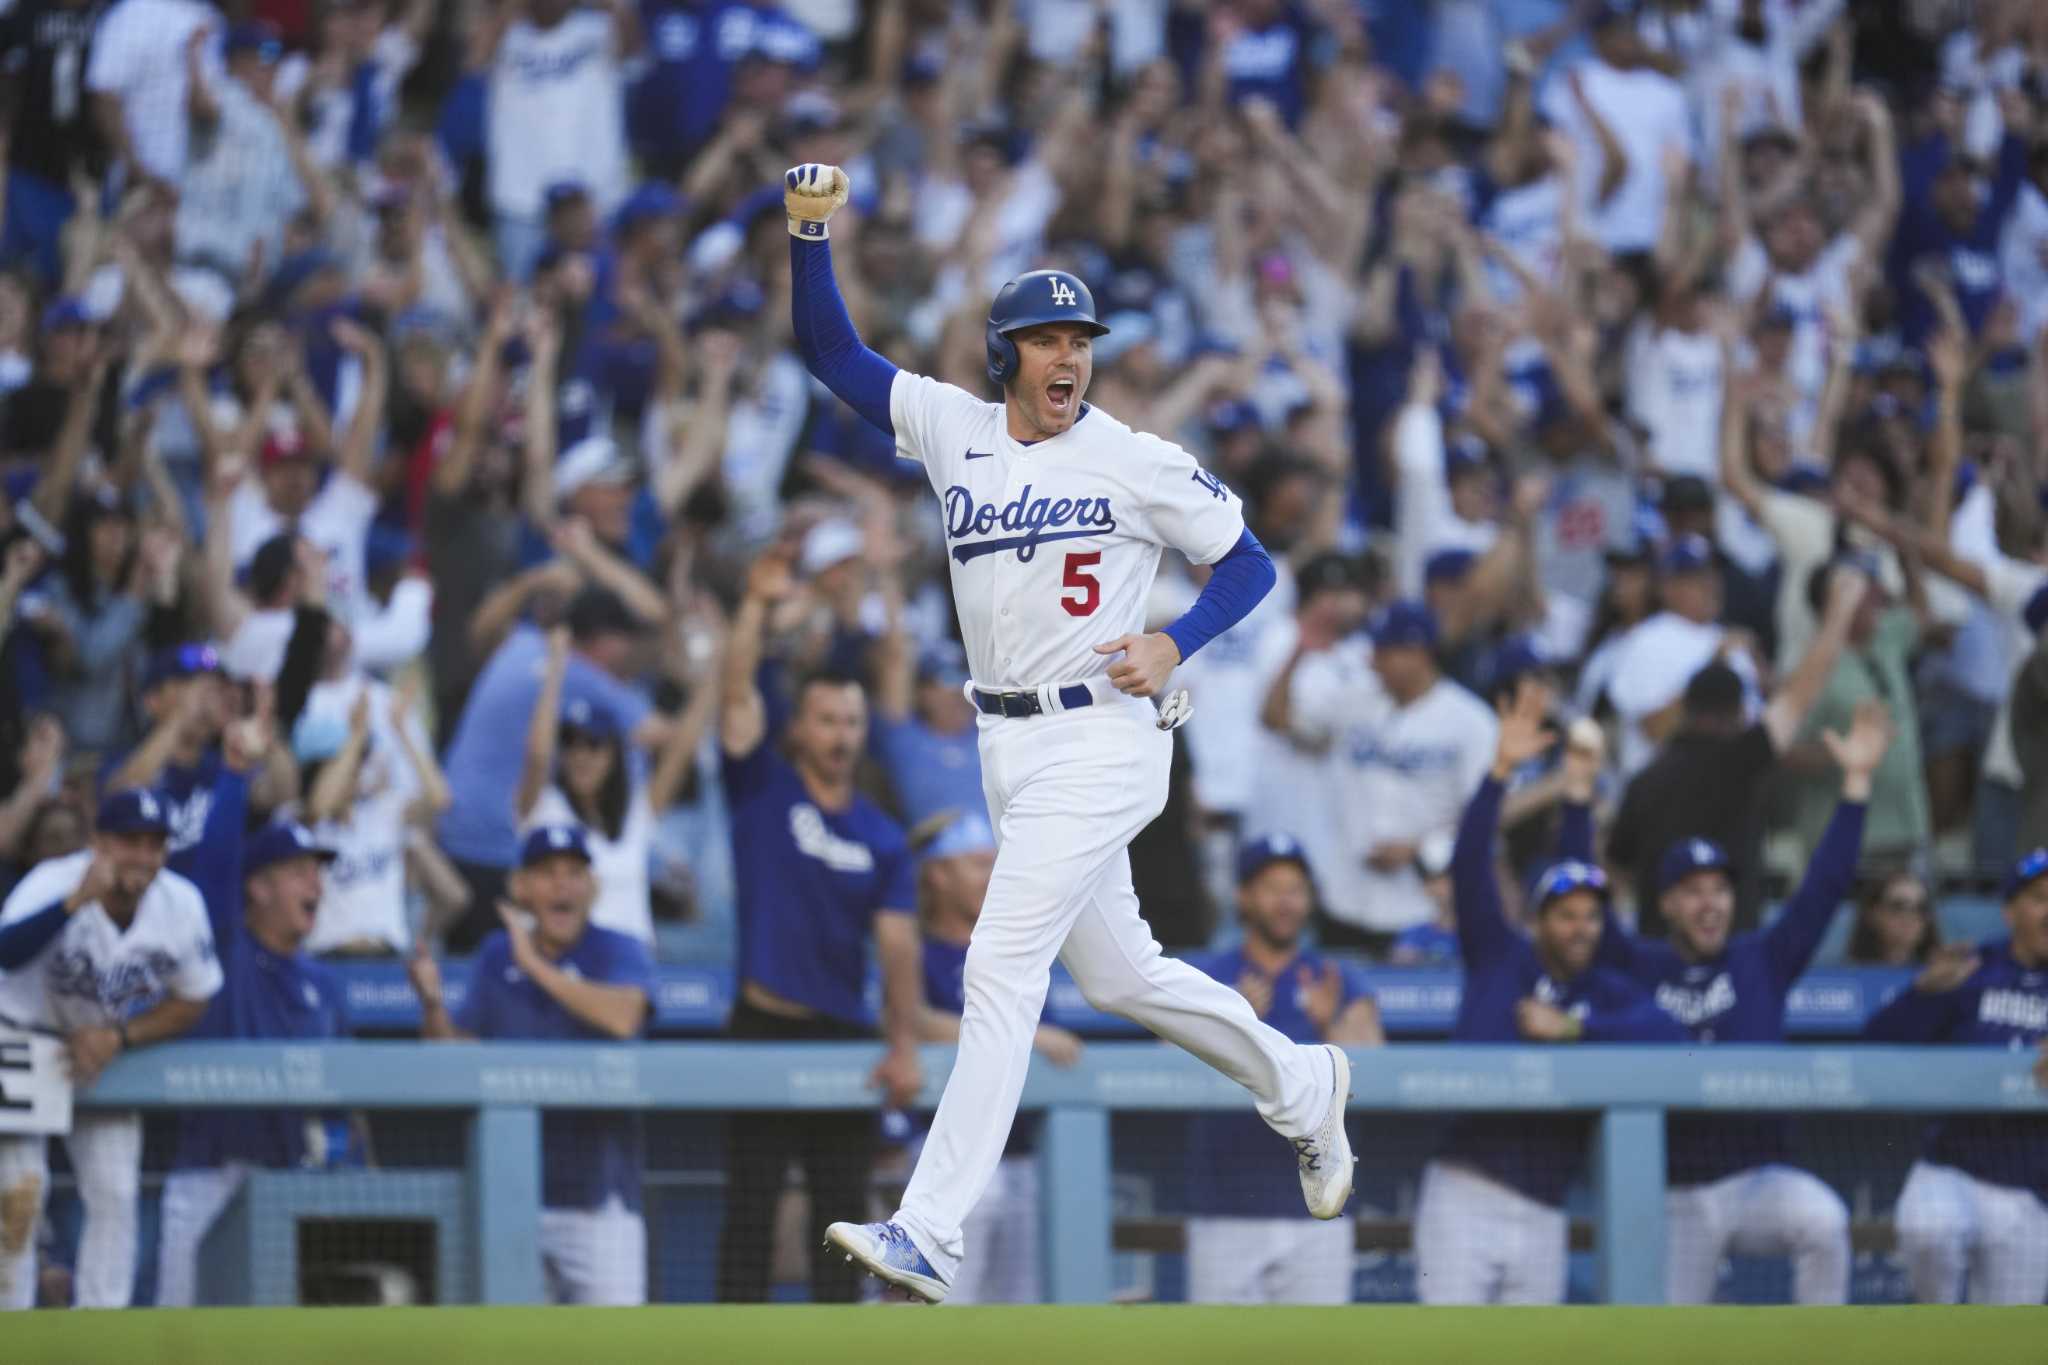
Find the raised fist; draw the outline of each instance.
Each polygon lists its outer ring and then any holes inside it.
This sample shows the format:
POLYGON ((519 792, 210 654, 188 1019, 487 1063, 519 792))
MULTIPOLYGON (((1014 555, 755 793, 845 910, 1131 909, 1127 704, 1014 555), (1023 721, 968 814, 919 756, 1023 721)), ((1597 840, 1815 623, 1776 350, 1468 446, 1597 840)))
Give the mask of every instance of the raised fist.
POLYGON ((816 240, 828 237, 827 220, 847 201, 850 189, 848 177, 840 167, 815 163, 807 163, 790 169, 785 175, 785 206, 791 235, 816 240))

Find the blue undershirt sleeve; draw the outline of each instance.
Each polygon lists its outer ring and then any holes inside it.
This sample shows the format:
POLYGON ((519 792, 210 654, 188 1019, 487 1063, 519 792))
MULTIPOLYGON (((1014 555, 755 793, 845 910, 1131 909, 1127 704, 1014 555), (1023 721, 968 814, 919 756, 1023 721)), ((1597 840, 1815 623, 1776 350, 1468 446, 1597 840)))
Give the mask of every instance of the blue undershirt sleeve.
POLYGON ((0 928, 0 969, 16 969, 28 963, 52 941, 65 926, 67 919, 63 901, 59 899, 41 910, 0 928))
POLYGON ((1863 802, 1840 801, 1814 851, 1801 881, 1774 923, 1762 933, 1766 954, 1776 984, 1786 991, 1808 966, 1830 924, 1853 889, 1862 842, 1867 806, 1863 802))
POLYGON ((832 270, 829 241, 791 238, 792 320, 798 348, 808 371, 871 424, 894 436, 890 397, 898 367, 862 344, 846 310, 832 270))
POLYGON ((1196 602, 1163 632, 1175 641, 1183 663, 1208 642, 1235 626, 1268 594, 1277 576, 1268 552, 1247 528, 1233 547, 1215 565, 1196 602))
POLYGON ((1512 945, 1515 935, 1506 921, 1494 869, 1494 844, 1504 787, 1488 772, 1462 813, 1451 862, 1452 898, 1461 955, 1468 972, 1492 966, 1512 945))

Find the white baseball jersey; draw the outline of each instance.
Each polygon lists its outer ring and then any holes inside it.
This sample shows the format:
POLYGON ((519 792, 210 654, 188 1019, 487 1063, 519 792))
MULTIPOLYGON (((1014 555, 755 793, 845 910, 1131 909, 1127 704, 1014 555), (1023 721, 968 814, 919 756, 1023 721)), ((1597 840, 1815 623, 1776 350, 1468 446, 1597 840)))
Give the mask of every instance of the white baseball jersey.
POLYGON ((1176 548, 1196 563, 1212 563, 1231 550, 1245 530, 1241 500, 1176 444, 1131 429, 1098 408, 1085 407, 1071 429, 1053 438, 1027 445, 1008 435, 1003 404, 985 402, 954 386, 901 371, 891 387, 890 406, 899 455, 921 461, 941 501, 952 586, 972 676, 982 687, 1008 689, 1075 682, 1106 673, 1115 656, 1096 654, 1093 646, 1144 629, 1145 604, 1164 547, 1176 548))
MULTIPOLYGON (((95 901, 71 915, 57 937, 26 965, 0 974, 0 1013, 20 1023, 65 1031, 110 1024, 144 1012, 170 997, 202 1002, 219 991, 223 979, 202 894, 192 882, 166 869, 145 890, 133 920, 124 932, 95 901)), ((86 850, 33 867, 0 907, 0 925, 26 918, 70 894, 83 881, 93 853, 86 850)))

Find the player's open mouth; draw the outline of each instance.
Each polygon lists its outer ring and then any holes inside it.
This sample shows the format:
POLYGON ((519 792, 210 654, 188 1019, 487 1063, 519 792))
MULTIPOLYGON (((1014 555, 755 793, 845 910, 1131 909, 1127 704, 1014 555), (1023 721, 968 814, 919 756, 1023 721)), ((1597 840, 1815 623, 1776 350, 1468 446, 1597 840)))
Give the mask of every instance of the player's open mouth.
POLYGON ((1070 379, 1056 379, 1049 384, 1047 390, 1048 401, 1056 410, 1064 411, 1072 406, 1075 388, 1074 381, 1070 379))

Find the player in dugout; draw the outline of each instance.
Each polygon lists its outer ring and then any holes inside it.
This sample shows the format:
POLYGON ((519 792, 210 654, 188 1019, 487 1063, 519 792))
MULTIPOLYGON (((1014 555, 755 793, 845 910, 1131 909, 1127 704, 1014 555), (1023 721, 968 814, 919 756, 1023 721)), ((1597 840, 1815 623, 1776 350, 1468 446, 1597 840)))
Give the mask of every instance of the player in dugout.
MULTIPOLYGON (((1466 978, 1452 1039, 1475 1043, 1679 1041, 1684 1035, 1641 989, 1621 974, 1594 965, 1610 893, 1604 872, 1583 858, 1564 858, 1540 874, 1530 895, 1530 933, 1519 932, 1504 914, 1495 867, 1496 837, 1507 783, 1516 770, 1557 742, 1545 721, 1549 690, 1530 678, 1502 705, 1495 760, 1460 820, 1452 861, 1453 903, 1466 978)), ((1563 1202, 1591 1134, 1588 1117, 1518 1114, 1462 1116, 1453 1123, 1437 1156, 1426 1166, 1414 1225, 1417 1294, 1424 1304, 1554 1304, 1563 1300, 1566 1285, 1568 1225, 1563 1202)), ((1567 752, 1567 790, 1589 800, 1597 764, 1567 752)))
MULTIPOLYGON (((1776 1043, 1784 1041, 1787 998, 1853 887, 1871 782, 1893 735, 1884 706, 1868 701, 1858 706, 1847 734, 1824 730, 1822 739, 1841 775, 1841 798, 1795 892, 1768 928, 1730 936, 1735 909, 1734 874, 1726 852, 1706 839, 1682 839, 1665 852, 1656 875, 1660 910, 1673 935, 1669 944, 1630 934, 1609 909, 1598 960, 1648 989, 1694 1043, 1776 1043)), ((1847 1300, 1851 1262, 1848 1210, 1839 1195, 1818 1177, 1791 1164, 1790 1123, 1784 1116, 1734 1117, 1674 1115, 1668 1123, 1666 1302, 1679 1305, 1711 1302, 1725 1252, 1792 1257, 1795 1301, 1804 1304, 1842 1304, 1847 1300)))

